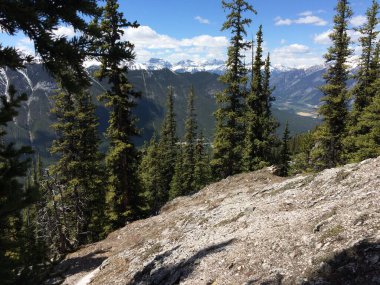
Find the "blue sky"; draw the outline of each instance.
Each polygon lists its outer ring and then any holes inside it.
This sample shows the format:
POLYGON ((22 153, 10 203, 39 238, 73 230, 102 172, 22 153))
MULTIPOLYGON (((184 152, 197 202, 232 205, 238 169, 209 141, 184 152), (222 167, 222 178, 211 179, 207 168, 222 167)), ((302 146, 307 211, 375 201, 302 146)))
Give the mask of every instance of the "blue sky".
MULTIPOLYGON (((128 20, 132 21, 136 20, 140 23, 141 27, 137 29, 128 29, 124 37, 134 43, 137 56, 136 61, 143 62, 152 57, 162 58, 174 63, 182 59, 190 59, 200 61, 214 59, 225 59, 229 33, 220 31, 226 15, 221 6, 221 0, 120 0, 120 9, 128 20)), ((332 26, 332 20, 337 0, 251 0, 250 2, 257 11, 257 15, 249 15, 253 21, 251 26, 247 30, 249 39, 255 34, 259 25, 263 25, 265 45, 265 51, 271 53, 273 65, 282 65, 296 67, 303 67, 323 63, 322 57, 329 45, 328 33, 332 26)), ((366 10, 371 4, 372 0, 351 0, 351 4, 354 14, 352 21, 352 28, 363 23, 363 16, 366 10)), ((11 39, 4 34, 0 34, 1 42, 13 45, 26 51, 32 48, 31 44, 22 34, 11 39)), ((70 27, 59 27, 57 34, 70 35, 74 33, 70 27)), ((357 41, 358 34, 353 31, 351 33, 353 40, 357 41)))

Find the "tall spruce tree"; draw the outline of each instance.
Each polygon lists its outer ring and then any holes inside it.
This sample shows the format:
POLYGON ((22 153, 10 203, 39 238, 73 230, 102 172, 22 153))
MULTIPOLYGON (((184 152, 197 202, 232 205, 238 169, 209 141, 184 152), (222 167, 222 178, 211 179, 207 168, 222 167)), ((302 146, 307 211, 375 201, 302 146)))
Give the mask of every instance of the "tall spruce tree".
POLYGON ((289 165, 290 159, 289 144, 290 136, 289 138, 289 133, 288 122, 286 122, 285 128, 282 140, 281 150, 280 154, 280 158, 278 166, 278 174, 281 176, 288 176, 289 174, 289 165))
POLYGON ((130 22, 125 19, 123 13, 118 12, 119 5, 116 0, 107 0, 99 24, 93 23, 90 29, 95 36, 93 43, 94 50, 93 54, 100 59, 101 65, 96 76, 102 80, 107 79, 109 86, 108 90, 100 98, 106 102, 106 106, 110 108, 110 113, 109 126, 107 130, 107 136, 110 142, 110 147, 106 157, 106 164, 108 173, 107 206, 106 213, 109 220, 109 225, 106 231, 120 227, 125 225, 126 221, 134 219, 138 216, 138 203, 139 189, 137 177, 138 157, 138 153, 132 139, 140 133, 136 127, 136 120, 132 113, 133 108, 136 104, 134 100, 141 95, 134 90, 126 75, 128 70, 127 65, 122 63, 133 61, 135 57, 134 50, 134 45, 128 41, 121 39, 124 33, 123 29, 128 27, 135 28, 139 26, 136 22, 130 22))
POLYGON ((327 72, 323 75, 326 81, 325 85, 320 88, 325 96, 321 99, 324 103, 319 109, 319 113, 322 117, 323 121, 322 125, 318 129, 316 133, 318 145, 313 151, 313 158, 317 169, 322 169, 336 166, 344 162, 343 157, 343 139, 346 133, 347 113, 348 115, 347 105, 348 97, 347 92, 346 81, 348 80, 349 72, 347 61, 352 52, 349 47, 350 42, 350 38, 348 34, 348 24, 351 17, 352 13, 348 0, 339 0, 336 9, 337 13, 334 19, 334 27, 330 37, 332 44, 325 56, 326 62, 329 66, 327 72))
POLYGON ((156 213, 168 200, 169 196, 170 187, 172 180, 173 176, 175 172, 175 167, 177 159, 178 145, 177 147, 178 139, 176 133, 176 123, 174 109, 174 90, 171 86, 168 88, 167 107, 166 112, 161 128, 160 136, 158 144, 159 157, 160 165, 160 178, 161 182, 158 186, 158 197, 157 208, 154 209, 156 213))
POLYGON ((17 108, 19 108, 22 101, 26 99, 26 95, 22 94, 18 96, 16 91, 11 84, 6 94, 0 95, 0 196, 1 196, 0 203, 0 275, 5 284, 15 284, 18 279, 16 268, 21 268, 23 265, 22 260, 19 255, 21 248, 23 239, 19 232, 20 226, 16 226, 21 223, 20 211, 28 206, 32 201, 31 196, 29 191, 24 191, 23 186, 20 182, 19 178, 25 176, 29 165, 29 160, 21 159, 32 152, 29 147, 15 148, 13 143, 8 144, 3 140, 6 133, 5 129, 7 125, 17 114, 17 108))
POLYGON ((247 96, 245 117, 246 125, 246 130, 244 143, 243 160, 243 166, 245 171, 249 171, 256 170, 268 165, 273 162, 272 151, 276 141, 275 130, 278 125, 271 112, 271 103, 274 99, 270 85, 270 56, 268 55, 265 61, 262 60, 262 49, 263 37, 262 26, 260 26, 257 35, 257 46, 254 60, 252 57, 252 79, 250 89, 247 96))
POLYGON ((197 123, 196 118, 194 103, 194 89, 192 86, 188 96, 187 117, 185 125, 184 145, 183 150, 183 177, 184 183, 182 189, 182 195, 188 195, 194 191, 194 181, 195 155, 197 123))
MULTIPOLYGON (((79 51, 76 39, 70 40, 64 37, 56 38, 52 31, 63 23, 71 25, 77 30, 84 31, 87 25, 81 15, 94 16, 97 12, 97 5, 95 0, 79 0, 67 5, 64 0, 55 1, 53 6, 50 0, 41 0, 37 1, 5 1, 1 3, 0 29, 5 33, 12 36, 22 32, 33 41, 36 52, 48 70, 55 76, 69 66, 79 74, 84 74, 82 65, 83 57, 79 51)), ((12 284, 18 282, 20 277, 17 273, 27 265, 20 263, 20 257, 17 253, 20 249, 23 242, 18 234, 14 222, 10 223, 11 219, 20 219, 15 216, 33 200, 27 198, 29 192, 24 192, 18 178, 25 176, 28 163, 23 157, 31 151, 27 148, 16 149, 13 144, 7 144, 2 140, 5 133, 1 130, 0 137, 0 188, 2 200, 0 206, 0 268, 3 284, 12 284)), ((10 86, 6 93, 1 95, 0 124, 3 129, 17 114, 17 109, 25 95, 16 97, 16 90, 10 86)), ((24 63, 33 60, 32 56, 25 56, 14 48, 0 45, 0 68, 7 67, 12 69, 22 68, 24 63)))
POLYGON ((362 53, 360 58, 359 69, 355 77, 356 79, 356 84, 353 89, 352 93, 355 99, 353 109, 352 118, 356 118, 363 109, 368 106, 376 91, 375 89, 371 88, 373 83, 376 79, 376 71, 373 67, 378 33, 377 26, 380 22, 378 15, 379 13, 379 5, 377 1, 373 0, 372 5, 366 12, 366 23, 357 29, 361 36, 359 40, 362 49, 362 53))
POLYGON ((213 175, 215 179, 225 178, 230 175, 237 173, 241 170, 241 155, 243 146, 244 134, 244 121, 243 117, 244 109, 245 86, 247 81, 247 71, 243 62, 243 52, 250 47, 250 43, 243 40, 246 35, 246 27, 251 23, 251 19, 245 18, 243 14, 248 12, 257 13, 247 1, 241 0, 223 1, 222 2, 223 9, 229 11, 226 22, 222 25, 222 30, 231 30, 232 34, 228 51, 228 57, 226 65, 227 69, 224 75, 220 76, 220 81, 226 85, 226 87, 223 92, 217 94, 218 109, 215 113, 216 123, 216 127, 213 145, 214 149, 212 163, 213 175))
MULTIPOLYGON (((379 23, 378 12, 379 14, 379 5, 377 1, 373 1, 372 5, 367 11, 367 22, 357 30, 363 35, 359 39, 362 49, 362 53, 360 59, 359 69, 355 77, 357 81, 352 91, 352 94, 355 100, 349 116, 348 136, 344 139, 345 155, 349 161, 355 162, 359 159, 364 159, 365 157, 362 150, 360 150, 362 142, 358 141, 368 132, 362 117, 364 111, 371 103, 377 92, 375 81, 379 76, 378 68, 379 60, 379 45, 376 45, 376 39, 379 33, 376 28, 379 23)), ((368 110, 366 110, 366 116, 368 116, 368 110)))
POLYGON ((144 147, 141 160, 138 171, 141 187, 140 200, 144 201, 141 209, 140 210, 144 216, 148 216, 156 213, 160 207, 159 202, 159 193, 161 182, 162 184, 161 177, 160 160, 159 155, 158 144, 156 134, 154 134, 148 144, 144 147))
POLYGON ((346 141, 347 145, 347 156, 351 162, 357 162, 369 158, 380 156, 380 62, 379 58, 380 48, 380 41, 379 41, 375 50, 370 73, 374 74, 376 78, 366 90, 372 90, 368 93, 370 94, 374 91, 373 97, 368 98, 368 104, 357 116, 355 125, 351 126, 349 136, 346 141))
POLYGON ((186 170, 184 164, 184 151, 183 147, 179 147, 177 151, 176 159, 173 176, 171 180, 169 194, 169 200, 171 200, 175 198, 184 194, 184 190, 183 188, 186 183, 185 179, 184 174, 186 170))
POLYGON ((197 138, 195 146, 195 154, 194 159, 195 163, 194 168, 194 177, 193 186, 195 192, 201 189, 212 181, 212 176, 210 164, 210 152, 207 148, 207 146, 202 130, 197 138))
MULTIPOLYGON (((104 221, 102 210, 104 210, 104 175, 101 170, 101 156, 98 150, 99 146, 99 139, 97 133, 97 129, 98 123, 95 117, 95 108, 90 95, 87 91, 83 90, 83 86, 70 86, 70 90, 78 89, 75 94, 67 90, 62 90, 59 94, 55 96, 55 106, 52 111, 57 116, 57 122, 53 126, 57 133, 58 138, 54 141, 51 149, 51 153, 60 155, 59 161, 51 167, 50 171, 52 175, 56 176, 60 184, 65 186, 64 194, 66 198, 67 206, 72 210, 70 218, 71 238, 74 246, 99 239, 101 231, 102 221, 104 221), (91 235, 86 234, 91 231, 91 235)), ((76 78, 71 78, 74 82, 76 78)))
POLYGON ((262 27, 260 24, 256 37, 256 48, 255 59, 254 54, 252 50, 252 71, 250 87, 246 100, 246 127, 243 154, 243 168, 245 171, 249 171, 260 168, 259 163, 260 163, 258 155, 257 143, 260 139, 258 136, 260 132, 258 131, 261 126, 259 120, 259 116, 263 113, 262 104, 263 89, 262 82, 263 84, 262 75, 262 68, 264 65, 262 58, 263 49, 262 48, 263 38, 262 27))

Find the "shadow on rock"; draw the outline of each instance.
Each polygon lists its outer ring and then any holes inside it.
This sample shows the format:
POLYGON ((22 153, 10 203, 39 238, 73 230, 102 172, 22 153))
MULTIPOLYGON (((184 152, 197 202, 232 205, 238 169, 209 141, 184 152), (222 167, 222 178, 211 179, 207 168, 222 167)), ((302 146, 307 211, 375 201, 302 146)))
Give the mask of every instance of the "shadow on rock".
POLYGON ((71 276, 81 272, 89 272, 93 270, 102 264, 102 262, 107 258, 104 256, 96 256, 105 252, 106 251, 99 250, 92 253, 90 253, 84 256, 70 258, 61 262, 58 266, 54 268, 53 273, 51 273, 49 279, 43 284, 55 284, 56 281, 53 281, 57 278, 58 280, 63 279, 68 276, 71 276))
POLYGON ((321 263, 320 268, 311 274, 308 279, 309 281, 302 283, 304 285, 336 285, 340 284, 349 285, 370 285, 380 284, 380 242, 373 243, 364 240, 356 245, 337 254, 321 263))
POLYGON ((155 259, 148 264, 140 271, 135 274, 130 284, 137 285, 167 285, 178 284, 180 280, 183 280, 193 272, 200 259, 204 258, 205 256, 224 250, 225 247, 233 243, 234 239, 232 239, 225 242, 210 246, 199 251, 191 257, 176 264, 165 266, 160 267, 160 263, 162 263, 166 257, 170 256, 175 250, 179 248, 178 246, 155 257, 155 259))

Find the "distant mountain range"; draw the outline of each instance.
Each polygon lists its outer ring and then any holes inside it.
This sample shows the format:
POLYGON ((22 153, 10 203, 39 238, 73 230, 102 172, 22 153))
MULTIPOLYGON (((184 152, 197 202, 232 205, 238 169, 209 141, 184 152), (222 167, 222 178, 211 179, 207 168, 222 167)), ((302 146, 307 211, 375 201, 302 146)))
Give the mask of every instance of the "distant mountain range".
MULTIPOLYGON (((206 62, 201 65, 188 60, 172 65, 162 60, 152 58, 147 64, 131 66, 128 76, 135 89, 141 92, 142 96, 134 112, 139 119, 138 127, 142 130, 140 138, 136 138, 137 145, 141 145, 152 136, 154 131, 159 129, 165 110, 165 103, 168 85, 173 86, 175 91, 175 111, 177 115, 179 134, 183 134, 186 111, 186 98, 191 86, 194 86, 196 97, 196 108, 199 124, 207 138, 211 140, 214 129, 214 120, 213 113, 216 108, 215 93, 222 90, 224 86, 218 79, 220 72, 222 72, 223 62, 217 60, 206 62)), ((51 97, 57 90, 57 85, 45 70, 41 64, 32 64, 23 69, 13 71, 9 69, 0 69, 0 92, 4 93, 10 83, 14 84, 18 91, 27 93, 29 99, 20 108, 18 117, 8 126, 8 139, 24 145, 30 145, 47 160, 54 160, 47 152, 56 133, 50 127, 56 118, 50 113, 53 102, 51 97)), ((277 132, 282 133, 285 122, 289 121, 291 131, 296 134, 313 128, 321 121, 315 117, 315 111, 319 103, 321 93, 317 88, 323 84, 322 74, 326 71, 324 67, 317 66, 309 69, 285 69, 273 68, 271 82, 275 86, 274 95, 277 99, 273 104, 273 113, 281 125, 277 132)), ((93 95, 97 108, 97 114, 100 122, 99 129, 102 134, 107 129, 108 110, 96 99, 98 95, 104 92, 106 83, 92 78, 93 83, 90 91, 93 95)), ((97 68, 93 66, 87 69, 90 75, 97 68)))

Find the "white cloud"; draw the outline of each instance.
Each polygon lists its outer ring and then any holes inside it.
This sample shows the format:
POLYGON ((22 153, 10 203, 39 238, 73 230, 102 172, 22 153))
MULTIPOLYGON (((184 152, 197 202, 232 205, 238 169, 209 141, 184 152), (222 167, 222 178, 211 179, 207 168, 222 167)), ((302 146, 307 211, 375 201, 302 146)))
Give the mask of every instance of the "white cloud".
POLYGON ((194 19, 198 21, 199 23, 204 24, 210 24, 210 21, 209 20, 204 18, 200 16, 196 16, 194 19))
POLYGON ((327 21, 326 21, 319 17, 311 15, 307 15, 309 16, 302 17, 293 21, 297 24, 310 24, 318 26, 323 26, 327 25, 327 21))
POLYGON ((295 44, 288 45, 277 48, 274 49, 271 54, 271 60, 274 66, 279 65, 287 66, 292 67, 308 67, 314 65, 323 63, 322 55, 314 53, 308 46, 300 44, 295 43, 295 44))
POLYGON ((305 53, 311 50, 310 49, 308 46, 300 44, 293 44, 282 47, 277 48, 272 52, 276 53, 287 54, 292 54, 305 53))
POLYGON ((327 45, 331 44, 331 38, 330 40, 329 36, 332 32, 332 30, 328 30, 324 32, 319 34, 314 35, 314 37, 313 39, 315 43, 320 44, 327 45))
POLYGON ((300 16, 309 16, 313 14, 313 12, 311 11, 305 11, 298 14, 300 16))
POLYGON ((77 34, 72 26, 59 26, 58 28, 53 31, 54 35, 57 37, 73 37, 77 34))
POLYGON ((281 39, 280 43, 283 45, 284 44, 288 42, 284 39, 281 39))
POLYGON ((223 36, 200 35, 192 38, 177 39, 164 34, 160 34, 148 26, 141 26, 138 28, 129 28, 125 29, 123 39, 135 44, 135 50, 138 62, 142 62, 147 60, 152 57, 156 57, 171 61, 180 60, 184 58, 193 60, 206 59, 224 58, 228 44, 228 39, 223 36))
POLYGON ((275 20, 275 24, 276 26, 291 25, 293 21, 290 19, 284 19, 280 17, 276 17, 275 20))
POLYGON ((352 26, 357 27, 363 25, 367 21, 366 17, 362 15, 357 15, 359 16, 355 16, 351 18, 350 22, 352 26))
POLYGON ((317 16, 313 15, 311 11, 306 11, 299 14, 302 17, 300 17, 296 19, 291 19, 287 18, 285 19, 281 17, 276 17, 275 20, 275 25, 278 26, 296 24, 307 24, 319 26, 324 26, 328 24, 328 22, 321 18, 317 16))
MULTIPOLYGON (((319 34, 314 35, 314 39, 313 37, 314 42, 318 44, 329 45, 332 43, 330 38, 329 36, 332 32, 332 30, 330 29, 326 31, 319 34)), ((354 43, 358 43, 361 36, 360 32, 353 30, 348 30, 348 34, 350 37, 352 42, 354 43)))
POLYGON ((35 55, 34 46, 33 41, 29 39, 31 38, 25 37, 23 37, 15 43, 15 48, 25 54, 30 55, 35 55))

